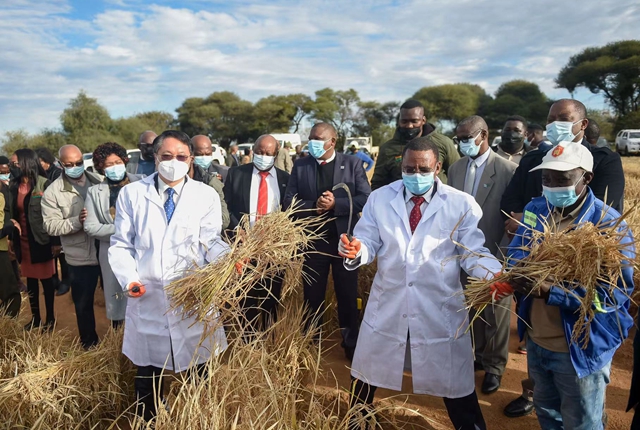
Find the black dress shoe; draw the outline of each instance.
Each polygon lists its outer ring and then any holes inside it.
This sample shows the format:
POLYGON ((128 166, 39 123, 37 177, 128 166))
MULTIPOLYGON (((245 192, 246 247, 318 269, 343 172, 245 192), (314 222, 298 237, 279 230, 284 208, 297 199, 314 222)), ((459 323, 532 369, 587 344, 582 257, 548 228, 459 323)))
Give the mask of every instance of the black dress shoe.
POLYGON ((481 388, 482 393, 489 394, 493 393, 499 389, 501 382, 501 376, 486 372, 485 374, 481 388))
POLYGON ((504 410, 504 414, 508 417, 513 418, 522 417, 530 414, 533 412, 534 408, 533 402, 521 396, 516 399, 507 405, 504 410))
POLYGON ((58 286, 57 290, 55 294, 57 296, 61 296, 68 293, 69 292, 71 287, 69 283, 62 281, 58 286))

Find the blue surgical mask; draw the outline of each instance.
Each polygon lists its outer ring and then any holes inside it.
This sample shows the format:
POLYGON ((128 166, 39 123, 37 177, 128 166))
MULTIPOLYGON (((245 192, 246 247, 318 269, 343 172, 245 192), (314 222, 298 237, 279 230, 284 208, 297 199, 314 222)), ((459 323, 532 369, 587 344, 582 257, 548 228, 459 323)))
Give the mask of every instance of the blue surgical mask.
POLYGON ((576 136, 572 131, 573 126, 583 120, 580 120, 575 122, 565 121, 557 121, 547 124, 546 128, 547 134, 547 138, 554 146, 562 142, 569 142, 574 140, 576 136))
POLYGON ((260 171, 266 171, 272 168, 274 164, 275 160, 275 156, 260 155, 254 154, 253 159, 253 163, 256 168, 260 171))
POLYGON ((581 181, 584 175, 573 185, 565 187, 547 187, 543 185, 543 195, 552 206, 559 208, 566 208, 576 203, 579 197, 579 196, 576 192, 576 185, 581 181))
POLYGON ((420 173, 408 174, 403 172, 402 177, 403 183, 406 189, 414 195, 420 196, 428 192, 432 187, 434 183, 435 179, 435 175, 433 172, 429 173, 420 173))
POLYGON ((479 155, 480 145, 476 145, 476 140, 481 131, 475 137, 467 140, 458 140, 460 151, 463 155, 473 158, 479 155))
POLYGON ((308 145, 308 149, 309 153, 313 158, 318 159, 322 157, 327 151, 324 147, 326 141, 318 140, 309 140, 308 145))
POLYGON ((524 143, 525 147, 530 147, 531 143, 528 138, 525 138, 524 143))
POLYGON ((194 159, 194 163, 198 166, 206 170, 209 168, 212 163, 213 159, 213 155, 206 155, 202 156, 195 156, 194 159))
POLYGON ((0 181, 9 181, 10 179, 10 173, 6 173, 8 174, 0 174, 0 181))
POLYGON ((72 179, 78 179, 83 175, 84 171, 84 166, 76 166, 72 167, 65 167, 64 169, 66 176, 67 176, 72 179))
POLYGON ((126 172, 126 166, 123 164, 118 164, 110 167, 105 168, 105 176, 110 180, 114 182, 118 182, 122 180, 125 176, 126 172))

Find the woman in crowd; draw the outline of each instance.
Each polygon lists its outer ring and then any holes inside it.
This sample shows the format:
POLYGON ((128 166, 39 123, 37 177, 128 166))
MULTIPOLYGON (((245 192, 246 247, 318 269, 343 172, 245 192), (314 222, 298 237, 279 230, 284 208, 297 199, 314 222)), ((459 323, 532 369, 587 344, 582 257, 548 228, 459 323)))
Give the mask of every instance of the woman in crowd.
POLYGON ((10 187, 13 200, 12 208, 13 218, 18 222, 20 229, 14 229, 13 236, 13 249, 21 266, 22 275, 27 278, 27 287, 32 315, 32 319, 25 327, 26 331, 41 325, 39 294, 39 282, 43 285, 46 312, 45 329, 52 330, 55 324, 54 307, 54 253, 60 253, 60 246, 54 242, 47 234, 43 224, 41 204, 42 195, 51 182, 46 178, 45 173, 40 164, 37 154, 32 149, 19 149, 11 157, 10 163, 11 173, 13 178, 10 187))
POLYGON ((93 154, 93 161, 95 170, 105 176, 105 181, 89 188, 86 201, 87 217, 84 224, 84 229, 86 233, 100 241, 99 252, 99 259, 102 276, 107 318, 111 321, 114 327, 121 325, 125 318, 126 306, 126 298, 111 269, 108 259, 108 252, 111 237, 115 232, 114 220, 115 216, 115 206, 118 194, 124 186, 143 177, 125 172, 128 159, 126 149, 114 142, 107 142, 97 147, 93 154))
POLYGON ((9 254, 8 236, 13 232, 16 223, 11 218, 11 203, 12 199, 7 185, 0 179, 0 315, 7 315, 13 318, 17 317, 19 313, 21 301, 19 285, 15 277, 9 254))

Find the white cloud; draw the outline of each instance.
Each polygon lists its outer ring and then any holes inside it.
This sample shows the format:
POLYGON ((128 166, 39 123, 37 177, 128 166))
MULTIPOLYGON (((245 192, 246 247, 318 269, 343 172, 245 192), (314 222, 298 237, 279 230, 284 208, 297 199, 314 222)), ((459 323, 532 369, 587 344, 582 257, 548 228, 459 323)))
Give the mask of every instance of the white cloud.
MULTIPOLYGON (((636 36, 635 23, 640 21, 640 5, 609 0, 587 0, 579 4, 546 0, 515 4, 504 0, 455 0, 440 3, 417 1, 396 4, 371 0, 352 2, 310 0, 302 4, 284 0, 259 3, 182 2, 175 6, 113 0, 104 2, 104 11, 83 20, 75 16, 73 6, 64 1, 7 0, 0 11, 0 132, 21 127, 35 132, 42 127, 54 127, 68 100, 83 88, 118 117, 156 108, 173 112, 186 97, 209 95, 212 91, 230 90, 251 101, 273 93, 303 92, 310 94, 319 88, 356 89, 363 98, 384 101, 405 99, 422 86, 459 82, 477 83, 493 93, 501 83, 513 79, 532 79, 551 97, 564 97, 567 91, 555 89, 554 77, 570 56, 584 48, 636 36)), ((601 107, 601 99, 581 91, 586 101, 601 107)))

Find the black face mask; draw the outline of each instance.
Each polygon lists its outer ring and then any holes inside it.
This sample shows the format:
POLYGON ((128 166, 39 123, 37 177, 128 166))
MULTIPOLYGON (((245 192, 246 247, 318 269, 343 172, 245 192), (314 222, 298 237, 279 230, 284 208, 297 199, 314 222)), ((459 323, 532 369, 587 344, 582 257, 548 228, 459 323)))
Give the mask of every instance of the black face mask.
POLYGON ((525 136, 522 133, 511 131, 506 132, 502 133, 500 146, 503 150, 505 152, 509 154, 514 154, 522 150, 524 143, 525 136))
POLYGON ((22 176, 22 172, 20 168, 15 166, 10 166, 10 171, 11 175, 14 179, 18 179, 22 176))
POLYGON ((140 150, 141 152, 141 156, 144 160, 148 161, 152 161, 154 157, 153 149, 152 145, 139 145, 140 150))
POLYGON ((412 140, 417 137, 420 132, 421 132, 421 128, 420 127, 408 128, 399 127, 398 132, 402 140, 407 141, 407 142, 412 140))

